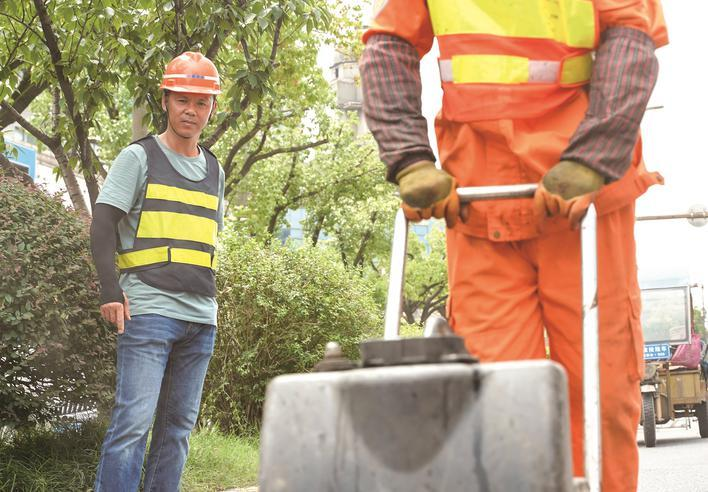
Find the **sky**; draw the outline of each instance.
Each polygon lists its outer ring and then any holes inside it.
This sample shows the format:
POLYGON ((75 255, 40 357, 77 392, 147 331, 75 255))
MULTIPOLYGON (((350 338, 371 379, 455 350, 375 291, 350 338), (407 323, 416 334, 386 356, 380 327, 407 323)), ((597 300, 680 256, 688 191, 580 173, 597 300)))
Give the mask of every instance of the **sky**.
MULTIPOLYGON (((660 65, 660 76, 648 107, 664 106, 647 112, 642 125, 645 164, 649 170, 658 171, 665 177, 666 185, 653 187, 637 201, 637 216, 687 213, 690 206, 699 204, 708 207, 708 157, 706 153, 708 106, 708 57, 705 53, 705 21, 708 17, 708 2, 704 0, 664 0, 663 4, 671 44, 656 50, 660 65)), ((708 286, 708 226, 700 227, 691 226, 686 219, 637 222, 635 229, 637 240, 637 253, 641 284, 647 286, 663 280, 672 279, 708 286)), ((441 104, 441 90, 436 62, 437 52, 431 52, 421 61, 421 73, 423 81, 423 111, 429 123, 429 136, 434 143, 432 122, 441 104)))

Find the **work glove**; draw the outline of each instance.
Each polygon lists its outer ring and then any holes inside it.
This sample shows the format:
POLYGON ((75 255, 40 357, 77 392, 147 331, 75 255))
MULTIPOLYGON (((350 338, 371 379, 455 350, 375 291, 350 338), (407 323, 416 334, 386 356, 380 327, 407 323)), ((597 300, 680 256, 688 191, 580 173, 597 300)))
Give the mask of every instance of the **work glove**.
POLYGON ((593 201, 598 191, 604 184, 605 178, 596 171, 579 162, 564 160, 552 167, 544 176, 535 193, 534 200, 536 213, 542 222, 547 217, 561 216, 568 219, 572 228, 577 229, 588 208, 593 201))
POLYGON ((456 180, 446 172, 435 167, 434 163, 430 161, 420 161, 407 167, 396 175, 396 179, 399 184, 399 190, 402 201, 402 207, 406 218, 412 221, 418 221, 432 217, 445 219, 447 227, 452 227, 456 224, 460 209, 459 197, 456 192, 456 180))

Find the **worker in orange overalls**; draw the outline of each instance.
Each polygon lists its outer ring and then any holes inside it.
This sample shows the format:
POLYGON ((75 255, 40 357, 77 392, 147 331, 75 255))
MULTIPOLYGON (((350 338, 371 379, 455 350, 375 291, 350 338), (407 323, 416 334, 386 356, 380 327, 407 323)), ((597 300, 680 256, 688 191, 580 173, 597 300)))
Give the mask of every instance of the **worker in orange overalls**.
POLYGON ((405 215, 414 220, 432 217, 446 218, 449 285, 448 317, 455 332, 464 337, 468 349, 483 361, 545 358, 544 328, 548 336, 551 358, 562 364, 568 372, 575 476, 583 475, 582 342, 580 239, 577 224, 593 201, 598 211, 598 309, 600 328, 601 388, 604 491, 635 491, 637 486, 638 456, 635 435, 640 413, 638 385, 643 369, 643 346, 633 229, 635 200, 651 185, 662 182, 661 175, 647 172, 642 161, 639 126, 659 71, 654 50, 668 42, 660 0, 458 0, 390 0, 376 2, 372 23, 364 35, 366 46, 360 66, 367 122, 379 144, 381 158, 388 166, 388 180, 399 184, 405 215), (437 38, 444 105, 435 122, 441 169, 436 168, 421 110, 419 60, 430 49, 437 38), (460 207, 455 186, 507 185, 540 181, 535 198, 478 203, 460 207))

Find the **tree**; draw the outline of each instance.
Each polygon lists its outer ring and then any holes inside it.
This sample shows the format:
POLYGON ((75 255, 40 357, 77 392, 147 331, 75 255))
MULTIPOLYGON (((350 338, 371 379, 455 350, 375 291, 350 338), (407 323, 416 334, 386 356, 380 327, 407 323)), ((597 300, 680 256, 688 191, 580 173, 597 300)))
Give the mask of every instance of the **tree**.
POLYGON ((71 193, 73 187, 70 175, 77 167, 86 181, 92 207, 98 193, 98 176, 106 176, 105 166, 92 145, 97 133, 97 114, 104 113, 115 116, 119 105, 115 96, 123 87, 135 97, 135 104, 148 107, 147 120, 154 130, 160 131, 164 123, 157 87, 164 66, 172 57, 186 50, 201 50, 221 68, 225 92, 219 113, 204 142, 207 147, 214 145, 231 129, 232 150, 248 132, 239 135, 258 114, 267 120, 254 119, 259 130, 275 119, 265 111, 275 108, 273 78, 279 68, 280 51, 298 48, 309 31, 326 24, 328 17, 323 0, 285 0, 273 2, 237 0, 196 2, 188 0, 142 0, 131 5, 117 0, 32 0, 32 4, 15 0, 6 0, 0 13, 0 29, 3 33, 0 60, 6 82, 0 89, 0 121, 4 125, 16 120, 38 139, 61 156, 60 144, 69 163, 59 166, 71 193), (47 133, 17 116, 44 90, 55 91, 56 123, 47 133))
POLYGON ((443 229, 433 227, 432 231, 427 235, 428 245, 424 244, 417 236, 411 233, 409 239, 409 249, 406 270, 406 276, 404 290, 403 315, 407 323, 423 325, 428 317, 436 313, 445 317, 445 306, 448 296, 445 237, 443 229))

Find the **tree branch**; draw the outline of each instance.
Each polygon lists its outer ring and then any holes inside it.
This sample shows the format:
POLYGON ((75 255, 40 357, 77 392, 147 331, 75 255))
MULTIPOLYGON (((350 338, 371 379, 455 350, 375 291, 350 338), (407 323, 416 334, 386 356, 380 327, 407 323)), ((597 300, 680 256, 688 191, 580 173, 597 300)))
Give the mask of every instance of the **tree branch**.
POLYGON ((26 130, 38 140, 48 147, 51 148, 59 143, 59 138, 56 136, 51 137, 47 134, 37 128, 28 121, 11 105, 4 101, 0 101, 0 107, 8 113, 10 117, 26 130))
POLYGON ((271 67, 275 66, 274 65, 277 54, 277 50, 279 45, 279 41, 281 30, 283 23, 284 16, 281 16, 277 21, 274 31, 273 42, 271 49, 270 60, 271 67))
POLYGON ((234 112, 229 113, 215 129, 214 132, 200 143, 204 148, 210 149, 218 140, 228 129, 233 122, 240 116, 241 112, 234 112))
POLYGON ((184 6, 182 0, 174 0, 175 28, 176 50, 176 54, 182 53, 184 50, 184 38, 186 34, 186 26, 184 26, 184 6))
MULTIPOLYGON (((11 104, 16 110, 20 114, 28 107, 30 103, 46 89, 48 85, 46 82, 38 83, 31 82, 31 68, 22 71, 22 78, 17 87, 10 97, 12 102, 11 104)), ((0 110, 0 128, 3 128, 15 121, 7 110, 0 110)))
MULTIPOLYGON (((206 52, 205 56, 213 61, 217 54, 222 44, 221 38, 217 32, 214 37, 209 47, 206 52)), ((232 5, 232 0, 224 0, 223 2, 226 10, 228 10, 232 5)), ((224 29, 222 33, 221 33, 224 38, 228 36, 230 29, 224 29)))
MULTIPOLYGON (((0 15, 4 16, 20 24, 26 28, 24 29, 31 31, 37 38, 43 42, 45 42, 44 38, 31 26, 31 22, 29 25, 22 19, 17 18, 0 10, 0 15)), ((35 17, 33 17, 30 22, 33 21, 35 17)))
MULTIPOLYGON (((270 218, 268 227, 267 229, 268 235, 266 239, 266 245, 270 244, 271 239, 276 227, 278 219, 281 213, 286 210, 292 205, 297 204, 297 199, 293 200, 287 200, 283 203, 275 207, 274 211, 270 218)), ((281 196, 286 197, 294 177, 297 161, 297 154, 293 154, 292 160, 288 176, 281 190, 281 196)))
POLYGON ((56 145, 49 147, 56 159, 73 205, 76 210, 89 216, 89 211, 74 171, 70 164, 68 157, 64 151, 59 138, 60 94, 58 88, 54 88, 52 96, 52 106, 51 119, 53 132, 57 140, 56 145))
POLYGON ((298 152, 323 145, 329 142, 329 139, 322 139, 317 141, 297 146, 279 148, 260 154, 256 154, 260 149, 250 155, 248 159, 247 159, 239 173, 241 180, 249 172, 253 165, 257 162, 280 154, 298 152))
POLYGON ((364 252, 367 245, 373 236, 373 226, 377 219, 378 211, 373 211, 370 217, 371 227, 367 228, 363 236, 353 263, 354 267, 359 267, 363 266, 364 260, 364 252))

